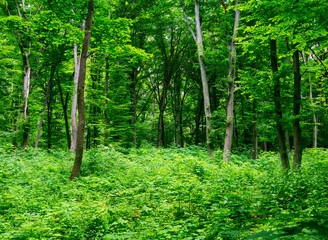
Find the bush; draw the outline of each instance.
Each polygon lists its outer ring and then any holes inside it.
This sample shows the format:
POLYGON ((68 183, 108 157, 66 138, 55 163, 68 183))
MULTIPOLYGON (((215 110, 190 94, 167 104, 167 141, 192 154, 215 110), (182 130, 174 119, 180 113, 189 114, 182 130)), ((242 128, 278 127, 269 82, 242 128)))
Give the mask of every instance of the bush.
POLYGON ((221 162, 221 152, 217 152, 213 158, 209 158, 205 150, 198 147, 163 149, 149 147, 120 151, 110 148, 93 149, 85 153, 80 177, 72 182, 68 180, 74 157, 72 153, 63 151, 45 151, 29 149, 25 151, 10 151, 3 147, 0 153, 0 188, 2 195, 0 199, 0 239, 275 239, 323 239, 327 237, 328 227, 327 213, 328 191, 326 187, 328 183, 327 169, 328 165, 327 151, 320 149, 311 149, 304 152, 302 172, 283 174, 280 167, 279 158, 276 153, 263 153, 258 160, 251 160, 243 155, 233 155, 231 164, 221 162))

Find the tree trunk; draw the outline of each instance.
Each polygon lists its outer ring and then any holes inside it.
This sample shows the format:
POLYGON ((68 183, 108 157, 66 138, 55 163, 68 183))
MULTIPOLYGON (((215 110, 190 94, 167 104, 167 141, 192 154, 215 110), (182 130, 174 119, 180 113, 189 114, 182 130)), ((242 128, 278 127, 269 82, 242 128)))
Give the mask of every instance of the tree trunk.
POLYGON ((106 57, 105 74, 105 100, 104 117, 105 124, 104 135, 104 145, 107 146, 108 146, 109 142, 108 141, 109 134, 108 133, 108 125, 109 121, 108 112, 108 96, 109 78, 109 61, 108 57, 106 57))
POLYGON ((179 126, 180 142, 180 147, 183 148, 184 148, 184 138, 183 133, 182 118, 182 105, 181 108, 179 115, 179 126))
POLYGON ((197 35, 196 40, 198 56, 200 67, 203 90, 204 104, 204 109, 206 124, 206 140, 208 148, 208 152, 210 156, 212 156, 213 150, 210 141, 211 124, 210 119, 211 114, 210 101, 210 97, 207 78, 204 59, 204 52, 201 26, 199 14, 199 5, 198 0, 195 0, 195 11, 196 29, 197 35))
POLYGON ((178 147, 179 147, 179 127, 178 118, 178 114, 176 110, 176 108, 173 113, 174 117, 174 121, 175 135, 175 146, 178 147))
POLYGON ((80 61, 80 65, 78 83, 78 92, 77 90, 78 98, 78 107, 79 117, 77 133, 76 150, 75 148, 76 154, 74 164, 70 178, 71 182, 74 178, 79 176, 80 170, 82 164, 83 154, 84 133, 85 123, 85 110, 84 93, 84 89, 86 73, 86 64, 89 45, 91 37, 91 33, 92 21, 94 9, 94 1, 90 0, 89 2, 87 18, 86 23, 86 29, 85 34, 82 51, 80 61))
MULTIPOLYGON (((233 133, 233 120, 234 98, 234 85, 236 74, 236 48, 235 44, 238 33, 239 22, 240 16, 240 10, 236 8, 235 16, 235 20, 232 38, 232 40, 230 44, 229 59, 229 69, 228 73, 229 87, 228 91, 229 95, 229 97, 227 105, 227 113, 226 128, 224 148, 223 155, 223 161, 228 162, 230 161, 230 156, 232 143, 233 133)), ((238 4, 238 0, 236 0, 236 7, 238 4)))
MULTIPOLYGON (((35 144, 35 149, 37 149, 40 135, 41 130, 43 122, 44 116, 44 115, 46 108, 49 96, 49 93, 52 87, 52 83, 56 67, 54 64, 51 69, 50 79, 49 80, 46 93, 44 104, 40 121, 38 129, 38 131, 35 144)), ((49 112, 49 109, 48 110, 49 112)))
POLYGON ((47 149, 51 149, 52 143, 51 144, 52 134, 52 126, 51 122, 52 118, 52 110, 51 106, 52 100, 52 93, 50 90, 47 104, 47 110, 48 108, 47 115, 47 145, 47 149))
POLYGON ((78 81, 79 75, 80 61, 77 56, 78 55, 77 51, 78 52, 76 43, 74 43, 74 51, 73 49, 74 55, 74 70, 75 68, 74 77, 74 89, 72 101, 71 116, 71 132, 72 130, 71 139, 71 148, 70 146, 71 151, 75 152, 76 148, 77 134, 77 98, 78 81))
POLYGON ((86 141, 85 146, 86 150, 89 150, 90 148, 90 144, 91 146, 90 142, 91 130, 90 126, 86 126, 86 141))
POLYGON ((137 89, 137 75, 134 71, 131 76, 132 83, 133 99, 133 134, 133 146, 136 147, 137 137, 136 127, 137 119, 137 100, 138 96, 137 89))
POLYGON ((66 98, 65 102, 64 99, 60 82, 59 78, 56 80, 58 81, 58 85, 60 96, 61 101, 64 115, 65 125, 66 135, 67 139, 68 149, 70 149, 71 144, 71 140, 69 127, 68 118, 67 112, 68 100, 69 93, 67 92, 66 98))
POLYGON ((318 146, 318 126, 319 120, 317 115, 315 113, 314 115, 314 121, 315 127, 314 125, 313 140, 313 148, 317 148, 318 146))
POLYGON ((256 111, 257 105, 256 101, 254 98, 253 107, 253 124, 252 122, 253 128, 252 146, 253 145, 252 159, 257 159, 258 151, 258 139, 257 122, 257 109, 256 111))
POLYGON ((195 145, 198 145, 200 141, 201 137, 200 131, 200 127, 203 111, 203 105, 204 103, 203 98, 204 97, 200 96, 198 101, 197 112, 195 118, 195 136, 195 145))
POLYGON ((300 117, 299 114, 300 114, 301 100, 301 75, 300 70, 299 51, 295 50, 293 54, 293 64, 294 78, 294 82, 293 115, 293 123, 294 145, 293 167, 293 169, 299 169, 301 166, 302 151, 301 138, 300 117))
POLYGON ((159 96, 160 100, 159 101, 159 111, 160 109, 158 124, 158 128, 157 145, 158 147, 165 146, 164 137, 164 112, 166 108, 166 103, 167 93, 171 79, 171 77, 169 76, 165 76, 166 75, 168 74, 164 73, 164 79, 164 83, 161 96, 159 96))
POLYGON ((160 109, 159 117, 158 122, 158 128, 157 143, 157 147, 163 147, 164 145, 164 110, 162 109, 160 109))
MULTIPOLYGON (((315 110, 313 110, 314 129, 313 134, 313 148, 317 148, 318 129, 318 117, 315 112, 315 110)), ((311 101, 311 105, 314 106, 313 95, 313 91, 311 83, 311 76, 309 72, 309 77, 308 79, 310 91, 309 96, 311 101)), ((307 61, 307 60, 305 56, 304 51, 302 53, 304 62, 306 65, 307 61)))
MULTIPOLYGON (((24 96, 24 108, 23 106, 24 123, 23 142, 22 149, 24 149, 27 147, 28 141, 29 126, 28 119, 28 100, 30 88, 30 77, 31 71, 29 58, 30 52, 26 50, 25 49, 23 54, 26 55, 23 57, 24 69, 24 84, 23 88, 24 96)), ((31 42, 29 42, 29 45, 31 45, 31 42)))
POLYGON ((273 75, 274 87, 274 99, 275 109, 276 125, 279 145, 280 155, 282 166, 284 170, 288 170, 290 168, 287 149, 286 148, 285 138, 284 135, 283 126, 282 109, 281 104, 280 83, 280 77, 278 74, 278 68, 277 51, 276 40, 270 40, 270 50, 271 66, 273 75))
MULTIPOLYGON (((314 110, 313 113, 314 126, 313 137, 313 148, 317 148, 318 129, 318 117, 315 112, 314 110)), ((311 77, 309 73, 309 77, 310 93, 310 98, 312 106, 314 106, 313 96, 313 92, 311 82, 311 77)))
MULTIPOLYGON (((29 129, 28 114, 28 100, 30 88, 31 70, 30 61, 30 57, 31 41, 26 39, 21 39, 23 38, 19 36, 18 32, 15 28, 14 32, 18 45, 20 49, 22 59, 24 75, 23 80, 23 92, 24 102, 22 111, 23 113, 23 140, 22 149, 26 149, 28 142, 29 129)), ((20 4, 15 0, 15 4, 17 9, 18 15, 23 21, 27 21, 25 13, 26 9, 24 0, 22 0, 21 4, 20 4), (23 13, 21 13, 20 8, 21 5, 23 8, 23 13)), ((25 30, 25 32, 29 32, 28 26, 25 30)), ((11 17, 11 13, 8 8, 8 13, 11 17)))

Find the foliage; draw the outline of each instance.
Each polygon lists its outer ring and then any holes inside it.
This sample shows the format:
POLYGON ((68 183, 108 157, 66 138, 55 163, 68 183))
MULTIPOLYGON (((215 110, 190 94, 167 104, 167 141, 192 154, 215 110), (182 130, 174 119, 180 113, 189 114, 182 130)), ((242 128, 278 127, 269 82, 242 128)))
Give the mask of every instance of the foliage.
POLYGON ((305 151, 302 172, 283 174, 279 166, 277 153, 263 152, 257 160, 249 160, 247 154, 233 155, 231 164, 221 163, 222 154, 219 150, 213 158, 209 158, 205 150, 199 147, 160 149, 148 147, 118 151, 110 147, 94 149, 86 152, 80 178, 72 182, 68 180, 74 154, 59 150, 44 151, 40 150, 12 151, 11 145, 2 145, 0 149, 0 186, 1 190, 0 209, 0 239, 7 239, 323 239, 327 237, 328 224, 326 204, 328 200, 327 184, 328 154, 324 149, 309 149, 305 151))

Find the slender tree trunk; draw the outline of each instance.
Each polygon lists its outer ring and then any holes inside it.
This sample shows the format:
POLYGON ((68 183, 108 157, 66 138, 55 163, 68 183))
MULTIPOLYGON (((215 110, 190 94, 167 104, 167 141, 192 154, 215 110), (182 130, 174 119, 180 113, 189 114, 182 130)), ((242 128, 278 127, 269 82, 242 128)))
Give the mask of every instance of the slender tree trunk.
POLYGON ((258 139, 257 122, 257 109, 256 111, 257 105, 256 100, 254 100, 253 105, 253 124, 252 122, 253 128, 252 146, 253 145, 252 159, 257 159, 258 151, 258 139))
MULTIPOLYGON (((25 54, 24 59, 24 84, 23 88, 24 96, 24 108, 23 106, 24 123, 23 142, 22 149, 24 149, 27 147, 28 141, 29 126, 28 119, 28 100, 30 89, 30 76, 31 72, 29 56, 30 55, 29 51, 25 50, 24 53, 25 54)), ((31 42, 28 44, 31 45, 31 42)))
MULTIPOLYGON (((234 100, 234 86, 236 74, 236 40, 238 33, 239 22, 240 16, 240 10, 236 8, 235 16, 235 20, 233 32, 232 40, 230 44, 229 59, 229 70, 228 75, 229 85, 228 94, 229 92, 229 97, 227 107, 227 113, 226 128, 224 148, 223 155, 223 161, 228 162, 230 161, 230 156, 232 143, 233 133, 233 122, 234 100)), ((238 0, 236 0, 236 7, 238 4, 238 0)))
MULTIPOLYGON (((165 146, 164 137, 164 112, 166 108, 166 103, 167 93, 171 79, 169 76, 164 76, 164 83, 161 96, 160 97, 159 106, 160 114, 159 112, 158 128, 157 145, 158 147, 165 146)), ((165 73, 164 75, 166 75, 165 73)))
POLYGON ((17 111, 19 108, 19 104, 17 100, 15 100, 14 102, 13 100, 14 114, 14 121, 13 119, 14 130, 13 145, 16 150, 18 146, 17 133, 18 131, 17 127, 17 123, 18 115, 19 115, 17 111))
POLYGON ((293 169, 298 169, 301 167, 302 151, 300 120, 300 115, 299 117, 300 112, 301 102, 301 75, 300 70, 299 51, 295 50, 293 54, 293 59, 294 81, 294 85, 293 118, 293 123, 294 145, 293 167, 293 169))
POLYGON ((50 90, 47 103, 47 107, 48 111, 47 112, 47 143, 47 148, 48 150, 51 149, 52 143, 51 141, 52 137, 52 126, 51 122, 52 118, 52 110, 51 106, 52 100, 52 93, 50 90))
POLYGON ((313 140, 313 148, 317 148, 318 146, 318 129, 319 131, 318 126, 319 120, 317 115, 314 112, 313 116, 314 114, 314 121, 315 127, 314 125, 313 140))
POLYGON ((71 140, 69 127, 67 111, 68 101, 69 93, 67 92, 66 98, 65 102, 64 99, 63 94, 59 78, 57 79, 58 85, 60 96, 61 101, 64 115, 65 125, 66 135, 68 147, 69 150, 71 145, 71 140))
MULTIPOLYGON (((35 149, 37 149, 40 136, 42 126, 44 117, 44 115, 48 101, 50 91, 52 87, 52 83, 56 67, 54 64, 51 69, 50 79, 49 80, 46 93, 44 104, 40 121, 38 129, 38 131, 35 144, 35 149)), ((48 110, 49 112, 49 109, 48 110)))
POLYGON ((109 61, 108 57, 106 57, 105 74, 105 101, 104 118, 105 123, 104 136, 104 145, 107 146, 108 146, 109 142, 108 141, 109 134, 108 133, 108 125, 109 121, 108 110, 108 96, 109 78, 109 61))
POLYGON ((163 147, 164 145, 164 140, 163 142, 164 134, 164 110, 162 109, 160 109, 159 117, 158 122, 158 128, 157 143, 157 147, 163 147))
POLYGON ((178 147, 179 147, 179 127, 178 118, 178 114, 175 108, 173 115, 174 115, 174 120, 175 136, 175 146, 178 147))
MULTIPOLYGON (((318 129, 318 118, 315 112, 315 110, 313 110, 314 129, 313 134, 313 148, 317 148, 318 129)), ((309 72, 309 77, 308 79, 310 91, 309 96, 311 101, 311 105, 314 106, 313 95, 313 91, 311 83, 311 76, 309 72)), ((305 56, 304 51, 302 53, 304 62, 306 65, 307 61, 307 60, 305 56)))
POLYGON ((266 152, 268 151, 268 148, 267 143, 264 139, 263 146, 263 151, 266 152))
POLYGON ((182 105, 180 110, 179 117, 179 126, 180 142, 180 147, 183 148, 184 148, 184 138, 183 133, 182 118, 182 105))
MULTIPOLYGON (((30 89, 31 70, 30 61, 30 57, 31 41, 26 39, 22 39, 19 35, 19 30, 18 32, 15 28, 14 32, 19 48, 20 48, 23 66, 24 73, 23 82, 23 95, 24 99, 23 110, 22 109, 23 115, 23 138, 22 149, 26 149, 28 142, 29 129, 28 114, 28 100, 30 89)), ((25 13, 26 11, 25 2, 26 1, 22 0, 20 4, 19 4, 17 0, 15 0, 15 4, 17 9, 18 15, 23 21, 27 21, 25 13), (20 10, 20 6, 22 6, 23 10, 23 14, 20 10)), ((24 30, 29 33, 29 28, 28 27, 24 30)), ((9 9, 8 10, 8 15, 11 16, 9 9)))
POLYGON ((77 136, 76 149, 76 154, 74 164, 70 178, 71 182, 74 178, 79 176, 80 170, 82 164, 83 154, 83 149, 85 121, 85 111, 84 92, 84 88, 86 73, 86 67, 87 55, 90 41, 91 37, 91 33, 92 21, 94 9, 94 1, 90 0, 89 2, 87 18, 86 23, 86 29, 81 56, 80 63, 79 75, 78 84, 78 92, 77 90, 78 98, 78 108, 79 116, 77 136))
POLYGON ((133 99, 133 134, 133 146, 136 147, 137 139, 136 125, 137 121, 137 99, 138 95, 137 90, 137 75, 134 71, 131 76, 132 83, 133 99))
POLYGON ((72 101, 71 116, 71 129, 72 133, 71 144, 70 148, 74 153, 76 149, 77 131, 77 96, 78 82, 79 74, 80 62, 80 58, 78 61, 78 54, 77 45, 78 44, 74 43, 74 47, 73 51, 74 55, 74 70, 75 68, 74 77, 74 89, 72 101))
POLYGON ((273 75, 274 85, 274 97, 276 124, 279 145, 280 155, 282 166, 284 170, 288 170, 290 168, 287 149, 286 148, 284 133, 283 128, 282 109, 281 104, 280 83, 280 77, 278 74, 278 66, 277 51, 276 40, 270 40, 270 46, 271 52, 270 50, 271 66, 273 75))
POLYGON ((203 98, 204 97, 200 96, 198 102, 197 112, 195 118, 195 145, 198 145, 201 139, 200 126, 203 113, 203 105, 204 103, 203 98))
POLYGON ((210 101, 210 97, 207 78, 204 59, 204 52, 201 26, 199 12, 199 4, 198 0, 195 0, 195 11, 196 29, 197 35, 196 40, 198 53, 198 57, 200 66, 201 76, 203 89, 204 105, 204 109, 206 124, 206 140, 208 148, 209 155, 212 156, 213 150, 210 141, 211 123, 210 118, 211 114, 210 101))
POLYGON ((90 126, 87 126, 86 129, 86 141, 85 146, 86 150, 89 150, 90 148, 90 142, 91 130, 90 126))

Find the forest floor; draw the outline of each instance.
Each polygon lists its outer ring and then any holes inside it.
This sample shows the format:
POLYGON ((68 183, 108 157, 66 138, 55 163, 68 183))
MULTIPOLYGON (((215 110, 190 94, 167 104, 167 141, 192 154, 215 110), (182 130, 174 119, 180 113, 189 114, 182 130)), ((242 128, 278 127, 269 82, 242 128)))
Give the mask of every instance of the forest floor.
POLYGON ((251 160, 247 154, 233 155, 231 163, 227 164, 222 162, 222 153, 218 151, 214 157, 209 158, 203 148, 193 147, 182 149, 158 149, 150 147, 117 151, 111 148, 102 148, 86 151, 80 177, 70 183, 69 178, 74 158, 72 153, 60 150, 47 151, 28 149, 24 151, 17 151, 4 147, 0 148, 0 239, 183 239, 328 239, 328 151, 323 149, 308 149, 303 152, 302 172, 282 174, 278 153, 269 152, 261 153, 258 160, 251 160))

